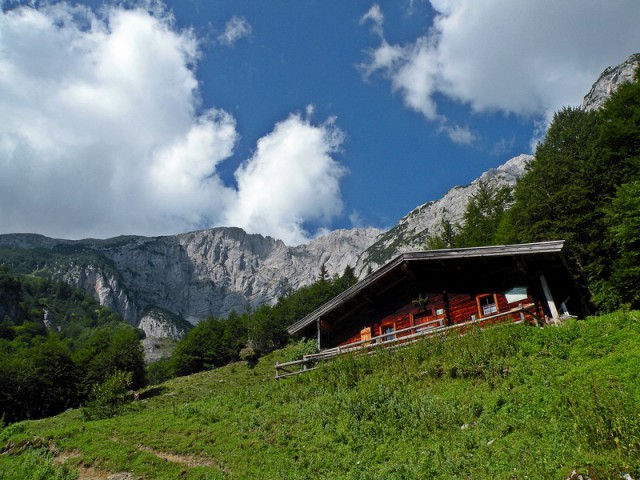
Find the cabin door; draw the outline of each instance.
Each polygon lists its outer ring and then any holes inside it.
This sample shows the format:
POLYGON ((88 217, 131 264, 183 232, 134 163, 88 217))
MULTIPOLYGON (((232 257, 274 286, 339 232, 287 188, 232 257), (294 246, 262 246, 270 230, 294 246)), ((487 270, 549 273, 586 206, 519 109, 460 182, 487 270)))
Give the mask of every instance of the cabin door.
MULTIPOLYGON (((363 341, 370 340, 371 338, 371 327, 367 327, 363 329, 362 329, 360 333, 360 340, 363 341)), ((367 345, 370 343, 366 342, 362 345, 367 345)))

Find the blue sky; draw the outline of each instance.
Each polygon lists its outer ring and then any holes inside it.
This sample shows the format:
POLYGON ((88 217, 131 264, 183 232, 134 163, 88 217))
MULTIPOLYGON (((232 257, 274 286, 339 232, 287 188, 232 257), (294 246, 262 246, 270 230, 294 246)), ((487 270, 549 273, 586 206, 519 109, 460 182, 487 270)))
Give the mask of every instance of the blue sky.
POLYGON ((640 3, 635 0, 576 0, 532 2, 528 0, 401 0, 384 2, 331 0, 287 1, 187 0, 178 2, 3 2, 0 23, 0 233, 31 232, 64 238, 107 237, 123 234, 163 235, 216 226, 235 226, 297 244, 336 228, 369 227, 388 228, 416 206, 442 196, 451 187, 467 183, 518 154, 530 152, 556 110, 566 105, 578 105, 601 71, 640 50, 640 3))

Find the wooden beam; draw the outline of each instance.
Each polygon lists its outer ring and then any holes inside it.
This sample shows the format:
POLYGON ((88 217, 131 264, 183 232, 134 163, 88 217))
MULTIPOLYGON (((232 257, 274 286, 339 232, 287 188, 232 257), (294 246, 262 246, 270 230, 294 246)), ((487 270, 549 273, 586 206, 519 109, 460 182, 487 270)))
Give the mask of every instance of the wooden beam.
POLYGON ((365 301, 365 303, 368 303, 372 305, 375 303, 373 299, 372 299, 367 295, 365 294, 361 294, 361 296, 365 301))
POLYGON ((544 274, 540 274, 539 278, 542 289, 546 300, 554 323, 559 321, 559 314, 554 301, 550 290, 544 274))
POLYGON ((450 313, 449 302, 448 293, 444 290, 442 294, 443 296, 444 309, 445 317, 445 324, 448 326, 452 325, 451 324, 450 313))

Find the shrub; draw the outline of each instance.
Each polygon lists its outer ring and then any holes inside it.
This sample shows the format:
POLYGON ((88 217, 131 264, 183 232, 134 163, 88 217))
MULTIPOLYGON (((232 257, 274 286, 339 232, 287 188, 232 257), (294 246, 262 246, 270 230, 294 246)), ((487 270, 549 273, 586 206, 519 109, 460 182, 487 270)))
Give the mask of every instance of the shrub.
POLYGON ((257 352, 250 346, 246 346, 240 350, 239 355, 240 359, 246 362, 248 366, 253 366, 257 363, 258 356, 257 352))
POLYGON ((118 414, 129 399, 128 393, 128 389, 132 382, 133 376, 132 372, 115 371, 117 372, 110 376, 101 384, 94 385, 91 394, 91 399, 83 409, 84 419, 91 420, 109 418, 118 414))
POLYGON ((304 338, 292 344, 292 348, 288 349, 287 361, 292 361, 296 360, 301 359, 306 355, 317 353, 317 344, 315 339, 304 339, 304 338))

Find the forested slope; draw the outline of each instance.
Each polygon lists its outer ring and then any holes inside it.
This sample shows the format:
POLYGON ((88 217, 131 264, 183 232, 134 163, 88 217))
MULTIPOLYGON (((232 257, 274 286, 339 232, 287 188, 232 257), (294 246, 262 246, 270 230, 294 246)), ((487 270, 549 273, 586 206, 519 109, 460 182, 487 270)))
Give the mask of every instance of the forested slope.
POLYGON ((131 373, 128 387, 139 388, 145 384, 144 360, 140 343, 141 333, 126 323, 113 311, 100 305, 89 295, 64 283, 33 277, 16 277, 8 274, 7 269, 0 264, 0 417, 4 423, 30 418, 39 418, 52 415, 91 399, 92 389, 118 371, 131 373))

